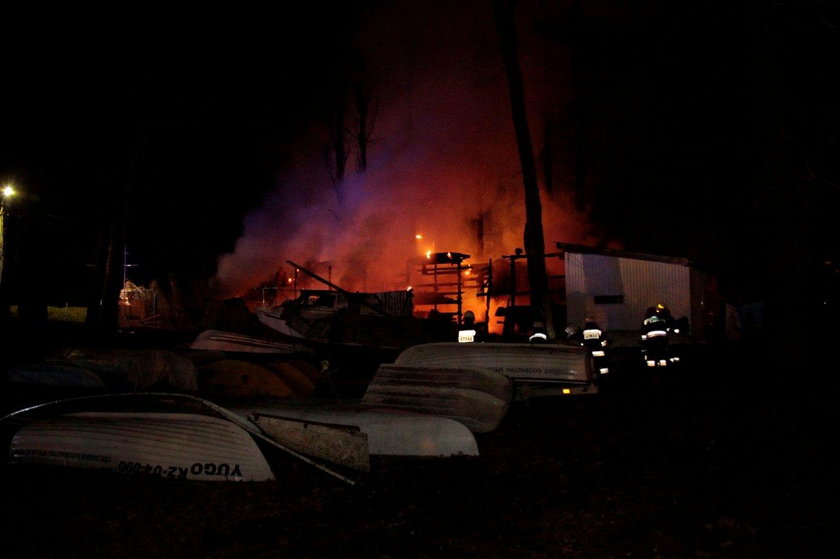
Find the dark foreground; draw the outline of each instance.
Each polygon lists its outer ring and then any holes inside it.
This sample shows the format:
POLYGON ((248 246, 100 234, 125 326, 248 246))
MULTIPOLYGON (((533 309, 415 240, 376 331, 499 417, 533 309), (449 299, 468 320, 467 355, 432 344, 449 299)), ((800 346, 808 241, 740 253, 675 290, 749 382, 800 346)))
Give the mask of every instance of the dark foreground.
POLYGON ((497 432, 477 436, 481 457, 434 460, 378 459, 354 487, 291 463, 278 472, 278 482, 197 484, 93 472, 3 465, 0 485, 4 556, 49 557, 557 557, 585 558, 670 557, 711 558, 836 557, 838 552, 838 471, 832 455, 838 416, 834 389, 823 382, 832 373, 796 356, 781 357, 776 345, 713 352, 663 382, 601 395, 516 402, 497 432))

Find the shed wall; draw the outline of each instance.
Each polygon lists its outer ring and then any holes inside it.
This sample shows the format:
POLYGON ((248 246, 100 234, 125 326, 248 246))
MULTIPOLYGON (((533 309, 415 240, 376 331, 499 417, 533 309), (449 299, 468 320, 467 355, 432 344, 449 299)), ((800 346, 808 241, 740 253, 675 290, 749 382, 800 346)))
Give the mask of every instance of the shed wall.
POLYGON ((582 325, 587 314, 593 316, 605 330, 638 330, 646 308, 661 302, 667 305, 675 318, 686 316, 691 324, 692 317, 690 267, 684 264, 653 261, 593 254, 566 252, 566 283, 567 319, 570 324, 582 325))

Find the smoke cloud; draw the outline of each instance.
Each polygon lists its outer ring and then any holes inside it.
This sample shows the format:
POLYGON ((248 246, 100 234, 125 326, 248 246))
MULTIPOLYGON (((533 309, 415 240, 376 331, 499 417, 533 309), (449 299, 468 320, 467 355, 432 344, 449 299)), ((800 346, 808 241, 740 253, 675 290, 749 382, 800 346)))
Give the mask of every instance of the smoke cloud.
MULTIPOLYGON (((341 204, 323 156, 324 133, 296 146, 295 166, 277 178, 277 188, 244 221, 244 231, 233 252, 220 257, 217 278, 225 293, 238 296, 280 270, 291 270, 288 259, 323 274, 328 262, 331 281, 350 291, 374 291, 406 288, 408 262, 428 252, 461 252, 472 256, 466 263, 481 264, 523 247, 524 199, 518 152, 513 129, 507 85, 498 48, 490 3, 422 3, 395 3, 369 19, 356 44, 364 58, 374 97, 373 133, 366 170, 353 168, 354 156, 349 156, 347 176, 341 186, 341 204)), ((575 212, 561 185, 552 196, 542 195, 544 232, 548 251, 554 250, 554 241, 591 242, 586 216, 575 212)), ((542 114, 546 92, 539 80, 526 79, 530 116, 542 114)), ((531 132, 539 151, 540 121, 531 117, 531 132)), ((526 68, 526 75, 546 75, 526 68)))

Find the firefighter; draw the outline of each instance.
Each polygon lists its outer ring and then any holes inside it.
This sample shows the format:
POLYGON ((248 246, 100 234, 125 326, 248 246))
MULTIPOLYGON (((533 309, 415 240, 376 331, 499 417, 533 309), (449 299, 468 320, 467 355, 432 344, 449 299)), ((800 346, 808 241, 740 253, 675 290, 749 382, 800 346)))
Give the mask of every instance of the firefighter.
POLYGON ((600 348, 607 345, 607 343, 603 332, 600 328, 595 320, 593 316, 587 316, 584 325, 581 335, 582 340, 580 344, 591 349, 600 348))
POLYGON ((580 345, 589 350, 596 368, 602 376, 610 372, 606 362, 606 356, 605 349, 608 343, 603 331, 600 328, 595 320, 593 316, 587 316, 581 334, 581 338, 580 345))
POLYGON ((648 367, 668 366, 672 361, 669 356, 669 326, 656 307, 649 307, 641 328, 641 348, 643 360, 648 367))
POLYGON ((463 316, 462 323, 459 329, 458 336, 458 343, 469 343, 477 341, 477 328, 473 311, 467 310, 463 316))
POLYGON ((663 316, 661 310, 657 307, 649 307, 646 312, 641 328, 642 334, 642 340, 646 340, 653 337, 666 336, 669 328, 669 325, 663 316))

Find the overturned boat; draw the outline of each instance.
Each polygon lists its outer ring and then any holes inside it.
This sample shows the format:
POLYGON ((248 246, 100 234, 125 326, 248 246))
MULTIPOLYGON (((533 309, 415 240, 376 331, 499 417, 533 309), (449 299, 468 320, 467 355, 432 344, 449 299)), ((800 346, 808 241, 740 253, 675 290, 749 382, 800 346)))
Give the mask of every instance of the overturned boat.
POLYGON ((456 420, 463 424, 473 433, 489 433, 497 428, 507 413, 514 394, 513 383, 508 377, 488 370, 455 368, 425 367, 415 367, 393 364, 382 364, 368 386, 361 401, 364 405, 382 407, 428 415, 435 415, 456 420))
POLYGON ((319 380, 317 371, 310 363, 295 360, 285 361, 254 361, 242 359, 223 358, 203 361, 196 364, 198 383, 198 392, 210 398, 249 397, 305 398, 311 396, 319 380))
MULTIPOLYGON (((353 429, 366 438, 370 455, 431 457, 474 456, 480 454, 474 434, 491 432, 497 428, 507 413, 513 394, 513 385, 510 379, 496 372, 474 369, 414 367, 382 363, 361 399, 316 401, 274 400, 235 405, 230 408, 266 430, 290 421, 304 422, 316 429, 325 426, 335 429, 353 429)), ((287 431, 273 434, 279 440, 299 448, 290 437, 305 436, 287 431)), ((342 450, 330 448, 331 456, 341 452, 351 453, 351 445, 342 450)), ((355 435, 348 435, 350 445, 355 435)))
POLYGON ((578 394, 596 394, 598 390, 598 378, 588 351, 583 348, 555 344, 503 343, 474 343, 441 342, 415 345, 402 351, 395 360, 395 365, 411 367, 447 369, 472 369, 500 374, 513 381, 515 399, 526 399, 533 396, 544 396, 578 394))
POLYGON ((257 441, 279 449, 294 458, 344 481, 352 483, 350 479, 326 465, 278 442, 249 420, 202 398, 183 394, 161 393, 126 393, 91 396, 58 400, 21 409, 0 419, 0 426, 8 441, 8 461, 19 464, 39 464, 150 475, 158 478, 191 481, 267 481, 277 479, 257 441))
POLYGON ((189 348, 194 350, 211 351, 238 354, 255 354, 269 356, 287 356, 305 353, 311 353, 310 349, 304 347, 299 344, 282 342, 261 337, 220 330, 211 329, 203 331, 197 335, 194 341, 190 343, 189 348))
POLYGON ((177 391, 197 391, 196 369, 192 360, 174 351, 158 349, 117 349, 81 348, 69 351, 64 356, 18 365, 8 370, 7 377, 12 384, 103 389, 114 391, 142 391, 164 386, 177 391))
POLYGON ((391 408, 372 406, 357 402, 332 401, 328 402, 296 402, 278 401, 247 404, 230 408, 263 427, 279 420, 305 422, 309 424, 357 429, 366 437, 370 456, 450 457, 455 456, 477 456, 479 452, 476 440, 472 432, 462 423, 450 418, 409 412, 391 408))
POLYGON ((22 427, 12 438, 9 455, 12 463, 36 463, 83 468, 96 468, 128 473, 144 473, 167 479, 208 481, 263 481, 275 479, 271 469, 254 441, 245 431, 226 420, 194 414, 122 412, 80 412, 51 419, 43 419, 22 427))

